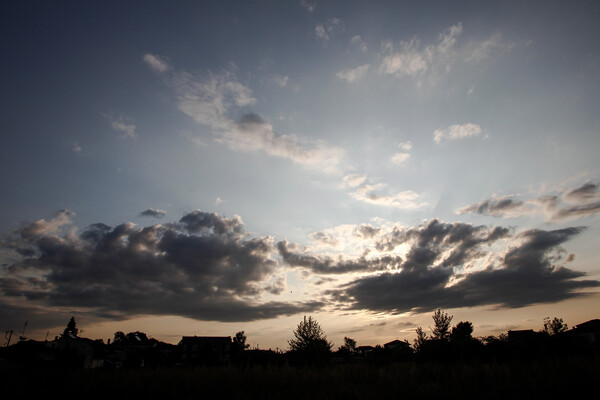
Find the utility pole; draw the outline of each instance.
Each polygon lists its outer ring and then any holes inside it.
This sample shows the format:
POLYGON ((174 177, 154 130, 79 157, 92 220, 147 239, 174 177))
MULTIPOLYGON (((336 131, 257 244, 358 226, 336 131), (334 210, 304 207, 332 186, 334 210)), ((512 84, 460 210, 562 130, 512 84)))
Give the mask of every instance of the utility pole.
POLYGON ((23 329, 22 334, 19 338, 22 342, 23 341, 26 339, 24 335, 25 333, 28 322, 27 319, 24 324, 24 325, 23 329))
POLYGON ((5 339, 7 339, 7 342, 6 347, 8 347, 10 345, 10 341, 13 333, 13 330, 7 330, 5 334, 5 339))

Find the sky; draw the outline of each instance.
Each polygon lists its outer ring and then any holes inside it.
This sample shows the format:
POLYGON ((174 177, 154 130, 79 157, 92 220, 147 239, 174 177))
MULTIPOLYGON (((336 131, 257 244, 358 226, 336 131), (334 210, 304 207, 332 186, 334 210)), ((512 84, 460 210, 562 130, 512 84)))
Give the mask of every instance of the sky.
POLYGON ((183 335, 232 336, 243 329, 252 347, 286 349, 293 330, 306 314, 315 317, 336 349, 347 335, 362 345, 382 344, 395 339, 412 341, 419 325, 428 331, 437 307, 454 316, 453 323, 472 321, 475 336, 497 335, 511 329, 542 329, 544 317, 561 317, 570 326, 600 317, 600 268, 597 249, 600 237, 600 24, 600 3, 593 1, 294 1, 159 1, 15 2, 3 6, 0 27, 0 134, 0 330, 23 335, 38 340, 59 335, 72 315, 84 337, 109 339, 117 331, 145 331, 150 337, 176 344, 183 335))

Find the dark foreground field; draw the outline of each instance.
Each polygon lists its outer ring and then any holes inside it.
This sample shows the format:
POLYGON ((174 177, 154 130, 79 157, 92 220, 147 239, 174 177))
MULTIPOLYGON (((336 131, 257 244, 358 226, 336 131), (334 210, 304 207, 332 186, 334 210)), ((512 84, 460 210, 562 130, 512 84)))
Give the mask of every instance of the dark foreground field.
POLYGON ((2 386, 0 392, 2 399, 31 398, 50 398, 56 395, 60 398, 95 399, 133 398, 140 399, 172 398, 181 399, 295 399, 311 400, 322 399, 363 399, 380 398, 411 399, 455 398, 476 399, 520 399, 572 397, 588 392, 597 395, 600 378, 600 359, 596 357, 536 360, 526 360, 497 363, 451 363, 407 362, 383 366, 355 365, 341 365, 321 367, 217 367, 195 368, 91 370, 23 369, 9 368, 0 370, 2 386))

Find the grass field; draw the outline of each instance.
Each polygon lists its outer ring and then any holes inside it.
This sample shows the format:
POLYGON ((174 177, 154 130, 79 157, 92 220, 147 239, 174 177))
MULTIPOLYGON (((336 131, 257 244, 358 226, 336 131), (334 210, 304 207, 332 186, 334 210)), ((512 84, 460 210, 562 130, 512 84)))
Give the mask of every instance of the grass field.
POLYGON ((413 362, 399 363, 382 366, 370 366, 365 364, 318 367, 226 367, 147 369, 85 370, 48 370, 4 369, 2 373, 2 399, 65 397, 81 399, 112 399, 116 398, 155 399, 161 398, 194 399, 300 399, 308 400, 329 399, 436 399, 440 398, 471 399, 526 399, 572 397, 590 390, 597 393, 597 385, 600 380, 600 359, 596 357, 535 360, 525 360, 500 363, 447 363, 413 362))

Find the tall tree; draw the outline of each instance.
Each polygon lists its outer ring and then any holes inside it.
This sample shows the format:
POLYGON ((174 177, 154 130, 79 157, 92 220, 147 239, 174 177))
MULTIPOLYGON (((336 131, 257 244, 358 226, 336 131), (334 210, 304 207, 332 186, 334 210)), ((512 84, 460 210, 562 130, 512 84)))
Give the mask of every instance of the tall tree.
POLYGON ((66 336, 70 334, 76 337, 79 332, 78 328, 76 327, 76 323, 74 317, 72 316, 64 330, 62 336, 66 336))
POLYGON ((302 351, 323 350, 330 351, 332 344, 327 339, 322 329, 316 320, 309 316, 307 320, 305 315, 304 318, 293 332, 294 338, 288 341, 291 350, 296 351, 302 351))
POLYGON ((344 337, 344 343, 343 348, 347 349, 350 353, 354 353, 356 350, 356 341, 353 339, 348 337, 344 337))
POLYGON ((416 330, 416 334, 417 334, 416 338, 414 340, 414 349, 417 353, 418 352, 422 349, 423 345, 427 340, 427 336, 422 327, 418 327, 416 330))
POLYGON ((450 332, 450 324, 453 317, 444 312, 440 309, 437 309, 432 317, 434 321, 434 327, 432 330, 432 339, 445 340, 449 338, 450 332))

